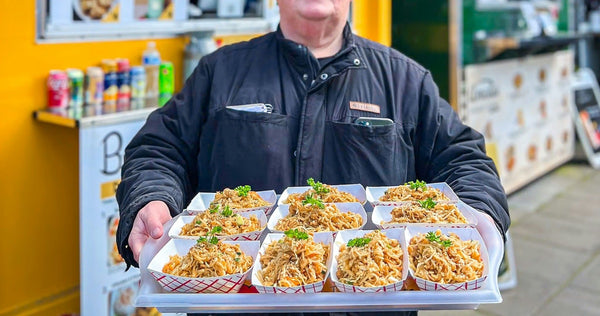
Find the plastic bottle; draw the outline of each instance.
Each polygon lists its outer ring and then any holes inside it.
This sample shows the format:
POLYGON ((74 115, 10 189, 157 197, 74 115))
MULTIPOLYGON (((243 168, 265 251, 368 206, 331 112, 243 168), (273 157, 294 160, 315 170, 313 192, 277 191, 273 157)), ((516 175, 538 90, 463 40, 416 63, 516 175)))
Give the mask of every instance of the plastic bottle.
POLYGON ((195 32, 190 35, 190 41, 185 48, 184 53, 184 63, 183 82, 192 74, 200 59, 204 56, 216 50, 217 46, 215 42, 212 37, 215 33, 212 31, 206 31, 202 32, 195 32))
POLYGON ((148 42, 147 49, 143 53, 142 59, 142 63, 146 72, 146 102, 145 107, 154 107, 158 106, 159 82, 159 67, 161 62, 160 55, 158 51, 154 42, 148 42))

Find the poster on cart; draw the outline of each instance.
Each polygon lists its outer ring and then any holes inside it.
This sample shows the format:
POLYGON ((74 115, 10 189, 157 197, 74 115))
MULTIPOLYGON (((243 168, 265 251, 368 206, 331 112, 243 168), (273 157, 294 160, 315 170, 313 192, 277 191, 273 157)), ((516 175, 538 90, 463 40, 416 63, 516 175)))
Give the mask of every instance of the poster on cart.
POLYGON ((466 66, 464 72, 465 94, 459 112, 464 122, 483 134, 486 140, 486 150, 495 162, 507 194, 514 191, 568 160, 574 155, 573 125, 570 120, 571 115, 570 111, 573 99, 570 83, 574 65, 574 55, 570 50, 508 60, 466 66))
POLYGON ((139 286, 139 269, 125 270, 126 265, 118 252, 115 239, 119 218, 118 206, 115 197, 116 188, 120 181, 120 171, 123 163, 125 147, 145 122, 145 116, 137 120, 117 123, 80 126, 80 180, 80 274, 81 314, 106 316, 159 315, 158 311, 151 309, 135 309, 134 302, 139 286))
POLYGON ((169 32, 176 33, 182 29, 181 23, 188 21, 188 0, 43 0, 38 0, 38 37, 47 39, 60 38, 112 38, 126 36, 134 36, 138 34, 150 34, 158 32, 169 32))

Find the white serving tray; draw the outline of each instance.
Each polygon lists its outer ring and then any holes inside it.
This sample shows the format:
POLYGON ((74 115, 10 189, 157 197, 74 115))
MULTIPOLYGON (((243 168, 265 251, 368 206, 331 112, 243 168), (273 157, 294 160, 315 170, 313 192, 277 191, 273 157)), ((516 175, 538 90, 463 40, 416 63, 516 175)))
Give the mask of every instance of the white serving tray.
MULTIPOLYGON (((194 197, 188 206, 186 210, 187 214, 196 214, 200 212, 204 211, 209 208, 210 203, 214 200, 215 193, 201 192, 194 197)), ((232 209, 235 213, 257 210, 263 210, 266 215, 270 214, 274 207, 277 200, 277 196, 274 190, 268 190, 266 191, 256 191, 257 194, 267 202, 270 204, 267 206, 242 209, 232 209)))
MULTIPOLYGON (((374 206, 396 206, 408 203, 410 201, 380 201, 379 198, 383 196, 386 190, 397 186, 380 186, 376 187, 366 187, 366 197, 370 204, 374 206)), ((439 190, 445 195, 449 198, 449 201, 439 201, 442 202, 446 202, 455 203, 459 201, 459 198, 449 185, 443 182, 437 183, 428 183, 426 187, 434 188, 439 190)))
MULTIPOLYGON (((239 213, 239 215, 245 218, 250 218, 252 215, 256 216, 259 221, 261 229, 257 231, 225 236, 217 236, 218 239, 225 240, 230 240, 234 241, 239 240, 259 240, 263 232, 266 227, 267 222, 267 218, 265 214, 262 210, 254 210, 256 211, 251 211, 239 213)), ((188 239, 197 240, 199 236, 194 236, 180 235, 181 230, 184 225, 192 222, 195 217, 194 215, 182 215, 177 217, 177 219, 171 227, 168 234, 170 238, 177 239, 188 239)))
MULTIPOLYGON (((368 220, 366 212, 361 204, 356 202, 350 203, 334 203, 342 213, 350 212, 355 213, 360 215, 362 219, 362 225, 356 228, 350 230, 355 230, 362 229, 366 225, 368 220)), ((283 232, 276 229, 275 227, 280 219, 288 215, 289 213, 289 204, 284 204, 277 207, 271 215, 267 224, 267 228, 272 232, 283 232)))
MULTIPOLYGON (((349 193, 358 199, 361 204, 365 204, 367 200, 366 199, 366 192, 364 187, 360 184, 347 184, 343 185, 332 185, 330 186, 336 188, 340 191, 349 193)), ((310 186, 301 186, 297 187, 289 187, 284 190, 281 195, 278 201, 277 205, 287 205, 283 201, 287 200, 289 195, 293 193, 303 193, 310 189, 310 186)))
MULTIPOLYGON (((391 311, 414 310, 457 310, 476 309, 480 304, 501 303, 502 299, 498 288, 497 277, 499 267, 504 251, 503 239, 491 218, 480 212, 476 212, 478 223, 477 227, 487 247, 489 254, 489 279, 480 289, 469 291, 407 291, 380 293, 351 293, 327 292, 297 295, 291 294, 273 294, 269 295, 252 293, 222 294, 175 294, 165 292, 147 270, 148 263, 169 239, 166 233, 159 240, 150 239, 142 250, 140 260, 141 285, 136 300, 136 307, 155 307, 162 313, 202 313, 227 312, 231 313, 250 312, 256 313, 265 312, 331 312, 354 311, 391 311)), ((164 231, 168 231, 175 219, 165 224, 164 231)))
POLYGON ((411 226, 424 227, 472 227, 477 225, 477 219, 474 213, 478 212, 463 202, 454 203, 466 219, 468 223, 450 223, 446 224, 436 223, 390 223, 382 224, 382 222, 389 222, 392 218, 391 211, 398 206, 375 206, 371 218, 373 223, 380 229, 411 226))

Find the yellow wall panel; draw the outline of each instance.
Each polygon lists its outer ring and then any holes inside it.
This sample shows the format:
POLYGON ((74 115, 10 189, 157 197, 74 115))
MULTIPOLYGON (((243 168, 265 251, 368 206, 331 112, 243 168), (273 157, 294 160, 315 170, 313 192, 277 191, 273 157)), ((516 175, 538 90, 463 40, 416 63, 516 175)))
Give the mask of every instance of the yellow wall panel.
POLYGON ((387 46, 391 46, 391 0, 353 0, 353 16, 352 18, 354 31, 359 35, 387 46))

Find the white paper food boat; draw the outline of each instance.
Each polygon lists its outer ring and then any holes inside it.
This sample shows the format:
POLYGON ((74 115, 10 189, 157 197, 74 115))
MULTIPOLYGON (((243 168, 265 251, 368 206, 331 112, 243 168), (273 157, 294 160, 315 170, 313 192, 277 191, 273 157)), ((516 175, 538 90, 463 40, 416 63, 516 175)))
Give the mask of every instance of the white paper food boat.
MULTIPOLYGON (((252 268, 252 267, 241 273, 219 277, 203 278, 190 278, 177 276, 162 272, 164 265, 169 262, 171 256, 177 254, 181 256, 185 256, 191 247, 196 244, 196 240, 173 239, 166 243, 150 262, 147 268, 151 275, 156 279, 163 289, 169 292, 198 293, 237 293, 241 287, 252 268)), ((259 241, 224 241, 224 243, 231 244, 237 244, 245 254, 251 256, 254 262, 257 256, 260 245, 259 241)))
MULTIPOLYGON (((366 204, 366 192, 364 187, 360 184, 346 184, 344 185, 330 185, 335 188, 341 191, 349 193, 358 199, 360 204, 366 204)), ((279 199, 277 204, 280 205, 288 204, 289 203, 284 203, 288 198, 290 194, 297 193, 303 193, 310 189, 310 186, 301 186, 297 187, 289 187, 284 190, 281 195, 279 199)))
POLYGON ((473 227, 477 225, 477 219, 473 212, 478 212, 463 202, 459 202, 455 204, 459 210, 466 219, 468 223, 450 223, 446 224, 440 223, 388 223, 392 218, 391 212, 395 208, 400 206, 375 206, 371 218, 373 223, 380 229, 411 226, 436 227, 453 227, 457 228, 464 227, 473 227))
POLYGON ((480 248, 480 253, 484 266, 484 270, 481 277, 471 281, 449 284, 445 284, 429 281, 415 276, 409 264, 409 270, 411 277, 415 280, 417 285, 421 290, 432 291, 450 291, 473 290, 480 288, 486 281, 489 274, 489 257, 485 243, 477 230, 473 228, 461 228, 431 227, 420 227, 408 226, 406 232, 407 248, 410 244, 410 240, 418 234, 425 234, 431 231, 436 231, 438 228, 443 234, 447 235, 451 232, 456 234, 462 241, 471 240, 475 240, 479 242, 480 248))
POLYGON ((404 229, 398 228, 394 228, 381 231, 389 238, 398 240, 403 252, 403 266, 401 279, 397 282, 383 286, 369 287, 355 286, 340 282, 337 276, 338 263, 337 256, 339 255, 340 247, 347 244, 350 239, 360 238, 372 231, 368 230, 348 231, 343 231, 338 233, 334 241, 333 258, 331 272, 331 279, 339 291, 344 292, 371 293, 369 292, 393 292, 401 290, 408 275, 408 253, 406 247, 405 236, 404 229))
MULTIPOLYGON (((187 207, 185 211, 189 214, 196 214, 204 211, 209 209, 210 204, 214 199, 216 193, 212 193, 200 192, 195 196, 187 207)), ((277 200, 277 196, 274 190, 269 190, 265 191, 256 191, 257 194, 264 200, 269 203, 269 205, 260 207, 249 208, 239 209, 233 209, 231 210, 237 213, 250 211, 257 210, 262 210, 265 214, 269 215, 273 209, 277 200)))
MULTIPOLYGON (((356 202, 351 203, 335 203, 338 209, 343 213, 349 212, 359 214, 362 219, 362 223, 359 227, 349 230, 357 230, 362 229, 367 222, 368 218, 366 212, 361 204, 356 202)), ((277 207, 271 215, 267 224, 267 228, 272 232, 283 232, 275 228, 275 227, 280 219, 283 218, 289 214, 289 205, 285 204, 277 207)))
POLYGON ((327 271, 322 281, 306 285, 291 287, 267 286, 262 285, 258 276, 258 272, 263 269, 260 260, 261 256, 265 253, 266 249, 271 242, 276 241, 283 238, 285 235, 281 233, 269 233, 264 240, 256 257, 251 277, 252 284, 259 293, 285 293, 289 294, 296 293, 317 293, 322 291, 324 284, 328 277, 331 269, 333 241, 333 237, 331 233, 314 233, 313 240, 318 243, 319 242, 329 245, 329 252, 326 265, 327 271))
MULTIPOLYGON (((267 218, 263 210, 256 210, 240 213, 238 214, 245 218, 249 218, 252 216, 256 216, 260 223, 260 230, 256 231, 237 234, 233 235, 223 236, 216 236, 221 240, 244 241, 248 241, 259 240, 262 234, 266 227, 267 222, 267 218)), ((195 215, 180 215, 176 220, 171 227, 169 231, 169 237, 176 239, 184 239, 197 240, 199 236, 192 236, 180 235, 181 230, 184 225, 190 223, 194 220, 195 215)))
MULTIPOLYGON (((366 187, 366 195, 368 202, 374 206, 396 206, 412 202, 410 201, 382 201, 378 200, 385 194, 385 191, 391 188, 398 187, 396 186, 380 186, 376 187, 366 187)), ((439 183, 428 183, 427 186, 433 188, 440 190, 447 198, 448 196, 449 201, 438 201, 441 202, 446 202, 455 203, 459 201, 459 198, 448 184, 441 182, 439 183)))

